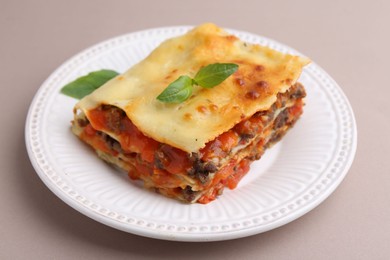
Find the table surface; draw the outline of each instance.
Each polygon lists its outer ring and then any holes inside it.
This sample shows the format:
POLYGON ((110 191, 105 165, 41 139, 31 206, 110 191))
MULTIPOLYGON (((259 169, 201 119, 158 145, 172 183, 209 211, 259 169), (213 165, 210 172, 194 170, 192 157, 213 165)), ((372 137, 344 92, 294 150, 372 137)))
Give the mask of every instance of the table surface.
POLYGON ((0 217, 0 258, 5 259, 177 259, 211 258, 216 259, 338 259, 390 259, 390 202, 390 118, 386 114, 386 96, 390 94, 388 61, 390 56, 387 50, 390 46, 389 17, 390 1, 229 1, 225 0, 211 1, 153 1, 149 0, 135 1, 10 1, 2 0, 0 11, 0 70, 1 102, 3 109, 1 120, 4 124, 0 131, 0 163, 2 178, 0 185, 0 203, 2 210, 0 217), (352 104, 358 125, 358 147, 354 162, 345 179, 332 195, 315 209, 293 222, 269 232, 236 240, 205 243, 190 243, 163 241, 138 236, 119 231, 94 221, 76 211, 57 198, 41 181, 32 167, 27 154, 24 141, 24 124, 30 102, 43 81, 61 64, 70 57, 84 49, 103 40, 126 33, 156 27, 179 25, 196 25, 208 21, 213 22, 221 26, 251 32, 277 40, 299 50, 320 65, 337 81, 352 104))

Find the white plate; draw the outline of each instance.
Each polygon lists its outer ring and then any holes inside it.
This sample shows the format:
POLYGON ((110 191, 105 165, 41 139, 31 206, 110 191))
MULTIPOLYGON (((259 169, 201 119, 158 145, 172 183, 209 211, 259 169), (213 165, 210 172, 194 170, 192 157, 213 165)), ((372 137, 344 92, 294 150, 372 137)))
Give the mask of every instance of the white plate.
MULTIPOLYGON (((60 88, 72 80, 91 71, 106 68, 122 72, 143 58, 164 39, 185 33, 190 27, 169 27, 136 32, 108 40, 87 49, 64 63, 43 83, 31 104, 26 123, 26 141, 28 153, 35 169, 42 180, 58 197, 80 212, 102 223, 124 231, 144 236, 169 240, 192 241, 204 241, 225 240, 243 237, 267 231, 285 224, 301 216, 319 204, 334 191, 346 174, 354 158, 357 140, 357 132, 353 112, 346 97, 336 83, 317 65, 312 63, 304 71, 300 80, 305 86, 308 94, 303 116, 281 142, 266 152, 262 159, 254 163, 250 171, 235 190, 225 190, 224 194, 216 200, 206 205, 197 204, 187 205, 143 189, 137 184, 129 180, 126 174, 116 170, 103 162, 85 145, 70 132, 70 122, 73 116, 72 110, 76 100, 60 94, 60 88)), ((245 32, 229 30, 245 41, 267 45, 279 51, 299 54, 295 50, 269 39, 245 32)))

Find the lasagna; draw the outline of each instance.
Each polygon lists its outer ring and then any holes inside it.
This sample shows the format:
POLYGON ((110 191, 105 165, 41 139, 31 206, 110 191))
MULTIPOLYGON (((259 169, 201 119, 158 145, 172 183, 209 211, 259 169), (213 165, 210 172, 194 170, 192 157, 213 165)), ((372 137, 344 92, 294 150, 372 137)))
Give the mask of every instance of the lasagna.
POLYGON ((143 181, 144 186, 166 196, 190 203, 209 203, 222 193, 225 187, 233 190, 248 171, 252 162, 259 159, 267 148, 278 142, 300 117, 304 103, 305 90, 298 80, 304 66, 310 62, 307 58, 285 54, 264 46, 246 43, 213 24, 203 24, 178 37, 164 41, 143 60, 122 74, 112 79, 76 104, 72 124, 72 131, 83 141, 92 147, 102 159, 126 171, 131 179, 143 181), (163 103, 155 98, 170 84, 181 75, 193 76, 200 68, 215 63, 233 63, 239 66, 237 71, 216 87, 209 89, 196 86, 191 97, 180 104, 163 103))

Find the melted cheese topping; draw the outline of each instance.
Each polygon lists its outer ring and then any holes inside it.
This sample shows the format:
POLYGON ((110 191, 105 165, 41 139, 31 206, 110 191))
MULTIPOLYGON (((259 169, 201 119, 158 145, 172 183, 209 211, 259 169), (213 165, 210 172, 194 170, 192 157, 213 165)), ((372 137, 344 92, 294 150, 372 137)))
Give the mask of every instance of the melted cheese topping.
POLYGON ((191 30, 185 35, 167 40, 158 47, 145 59, 122 74, 111 80, 91 94, 83 98, 76 106, 76 110, 80 109, 88 116, 88 111, 102 104, 108 104, 116 106, 124 110, 129 118, 140 131, 151 138, 189 152, 195 152, 204 147, 207 142, 212 140, 242 120, 251 116, 258 111, 267 110, 275 102, 277 93, 286 91, 289 87, 297 81, 303 66, 309 63, 309 59, 281 53, 264 46, 248 44, 241 41, 236 37, 228 34, 220 28, 212 24, 204 24, 191 30), (211 89, 195 87, 192 97, 180 104, 169 104, 160 102, 156 98, 169 84, 181 75, 186 75, 193 77, 201 67, 217 62, 222 63, 235 63, 239 65, 239 70, 219 85, 211 89))

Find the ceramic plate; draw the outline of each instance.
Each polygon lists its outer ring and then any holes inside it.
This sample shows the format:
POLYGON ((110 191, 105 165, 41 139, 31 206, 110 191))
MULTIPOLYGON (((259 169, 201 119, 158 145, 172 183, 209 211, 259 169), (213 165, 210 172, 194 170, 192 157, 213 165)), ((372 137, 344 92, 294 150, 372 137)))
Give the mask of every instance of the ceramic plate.
MULTIPOLYGON (((61 87, 72 80, 89 72, 104 68, 123 72, 142 59, 163 40, 185 33, 191 27, 178 27, 158 28, 132 33, 108 40, 91 47, 70 59, 52 73, 39 89, 30 107, 26 123, 26 139, 27 149, 34 168, 47 187, 70 206, 93 219, 115 228, 138 235, 168 240, 189 241, 206 241, 225 240, 249 236, 270 230, 290 222, 306 213, 319 204, 333 192, 345 176, 354 158, 357 139, 357 132, 353 112, 346 97, 333 79, 314 62, 305 68, 300 79, 308 91, 303 116, 282 141, 267 151, 260 160, 252 164, 251 169, 235 190, 225 189, 224 194, 216 200, 206 205, 197 204, 187 205, 143 189, 140 184, 129 180, 126 173, 119 171, 100 160, 93 151, 71 133, 70 124, 73 115, 72 110, 77 100, 60 94, 61 87)), ((298 52, 282 44, 260 36, 240 31, 228 30, 245 41, 265 45, 286 53, 299 54, 298 52)))

